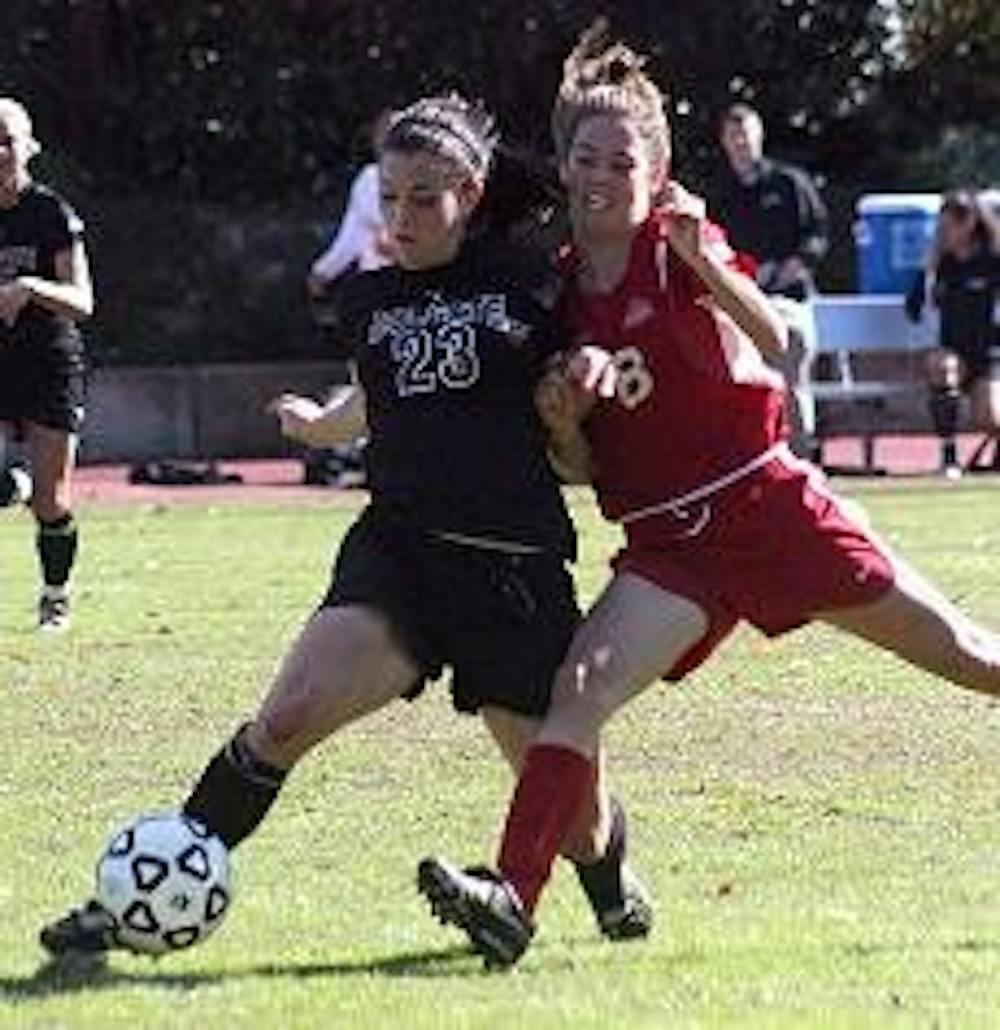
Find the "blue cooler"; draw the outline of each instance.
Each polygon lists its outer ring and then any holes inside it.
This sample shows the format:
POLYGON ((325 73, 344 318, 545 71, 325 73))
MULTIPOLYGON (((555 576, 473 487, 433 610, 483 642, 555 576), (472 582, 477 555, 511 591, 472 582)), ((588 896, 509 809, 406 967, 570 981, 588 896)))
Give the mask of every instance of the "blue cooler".
POLYGON ((913 194, 870 194, 862 196, 858 202, 855 232, 859 293, 904 294, 909 288, 917 271, 922 267, 933 238, 941 199, 938 194, 917 193, 913 194))

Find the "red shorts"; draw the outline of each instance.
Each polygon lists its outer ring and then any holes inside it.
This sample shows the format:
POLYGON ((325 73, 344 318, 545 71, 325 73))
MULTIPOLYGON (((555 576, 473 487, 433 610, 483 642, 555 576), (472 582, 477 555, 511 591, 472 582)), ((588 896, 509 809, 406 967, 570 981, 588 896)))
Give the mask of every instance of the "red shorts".
POLYGON ((821 612, 873 602, 894 585, 894 570, 887 552, 828 488, 821 471, 797 459, 782 456, 703 502, 696 502, 680 517, 668 514, 641 519, 628 527, 628 544, 611 562, 616 573, 630 572, 698 604, 708 616, 709 627, 704 637, 664 675, 676 681, 701 664, 742 618, 772 637, 802 625, 821 612))

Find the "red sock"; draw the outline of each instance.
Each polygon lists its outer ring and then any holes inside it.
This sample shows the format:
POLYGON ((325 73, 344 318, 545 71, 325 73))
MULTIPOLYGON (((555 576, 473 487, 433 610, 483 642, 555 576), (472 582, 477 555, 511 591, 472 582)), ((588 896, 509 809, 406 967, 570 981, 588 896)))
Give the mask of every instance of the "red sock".
POLYGON ((593 781, 593 764, 576 751, 563 747, 542 744, 531 747, 527 753, 515 793, 509 809, 498 864, 500 872, 514 887, 528 912, 533 911, 566 834, 576 818, 581 804, 593 781))

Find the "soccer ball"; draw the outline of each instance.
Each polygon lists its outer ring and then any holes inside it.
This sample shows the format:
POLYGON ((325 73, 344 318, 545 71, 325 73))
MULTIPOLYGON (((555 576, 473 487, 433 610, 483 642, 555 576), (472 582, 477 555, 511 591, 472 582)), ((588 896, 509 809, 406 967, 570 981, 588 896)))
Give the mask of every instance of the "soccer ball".
POLYGON ((228 851, 222 841, 197 820, 178 813, 144 815, 122 828, 111 838, 96 866, 96 899, 115 919, 117 936, 129 949, 158 956, 202 942, 218 927, 230 905, 231 893, 228 851))

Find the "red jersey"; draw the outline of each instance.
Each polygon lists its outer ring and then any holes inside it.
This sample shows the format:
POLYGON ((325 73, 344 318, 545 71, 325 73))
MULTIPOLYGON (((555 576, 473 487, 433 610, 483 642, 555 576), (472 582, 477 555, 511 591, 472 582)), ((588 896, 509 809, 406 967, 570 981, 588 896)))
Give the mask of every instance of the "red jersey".
MULTIPOLYGON (((660 217, 652 216, 636 234, 626 274, 613 292, 598 295, 581 293, 571 280, 567 287, 565 315, 572 338, 576 344, 593 343, 613 353, 618 376, 616 397, 599 402, 584 426, 597 469, 595 487, 604 515, 614 519, 702 488, 747 464, 788 435, 784 414, 784 383, 780 374, 767 366, 753 342, 711 299, 708 289, 669 246, 660 217)), ((705 228, 709 243, 732 268, 741 268, 720 229, 710 225, 705 228)))

